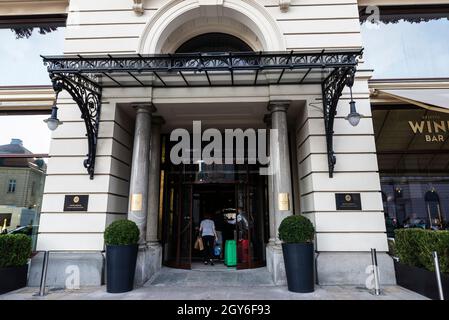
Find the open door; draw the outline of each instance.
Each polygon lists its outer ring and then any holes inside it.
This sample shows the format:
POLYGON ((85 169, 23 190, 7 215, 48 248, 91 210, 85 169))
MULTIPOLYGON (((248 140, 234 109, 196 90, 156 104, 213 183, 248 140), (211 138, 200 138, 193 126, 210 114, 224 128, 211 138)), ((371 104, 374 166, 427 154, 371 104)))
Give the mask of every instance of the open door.
POLYGON ((192 184, 172 184, 170 191, 167 195, 166 204, 167 212, 165 221, 166 239, 164 244, 165 248, 164 253, 164 264, 172 267, 184 269, 191 269, 192 232, 192 184))
POLYGON ((254 183, 236 185, 236 210, 237 208, 236 225, 237 255, 237 269, 257 268, 265 265, 265 229, 264 224, 265 212, 267 209, 264 199, 264 184, 263 177, 258 177, 258 181, 249 181, 254 183))

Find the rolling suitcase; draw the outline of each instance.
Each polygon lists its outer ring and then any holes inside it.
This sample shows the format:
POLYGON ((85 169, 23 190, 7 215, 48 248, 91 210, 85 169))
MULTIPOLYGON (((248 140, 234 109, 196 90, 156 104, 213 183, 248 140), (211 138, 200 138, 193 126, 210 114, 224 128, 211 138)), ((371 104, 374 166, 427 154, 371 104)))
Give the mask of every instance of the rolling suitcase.
POLYGON ((227 240, 225 244, 225 258, 224 263, 229 267, 238 265, 237 264, 237 250, 236 241, 234 240, 227 240))

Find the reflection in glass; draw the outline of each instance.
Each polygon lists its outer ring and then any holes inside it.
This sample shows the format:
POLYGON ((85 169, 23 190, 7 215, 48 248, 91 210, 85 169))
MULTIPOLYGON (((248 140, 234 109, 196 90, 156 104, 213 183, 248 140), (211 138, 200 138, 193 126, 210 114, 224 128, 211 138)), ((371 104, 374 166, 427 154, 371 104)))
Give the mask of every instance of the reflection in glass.
POLYGON ((12 139, 10 143, 5 145, 0 145, 0 227, 3 233, 19 233, 28 235, 32 238, 33 250, 35 247, 41 206, 46 172, 46 165, 45 161, 24 147, 22 140, 18 139, 12 139))
POLYGON ((43 63, 40 55, 59 55, 63 53, 63 48, 65 28, 60 27, 53 31, 41 35, 36 28, 30 36, 17 38, 16 33, 9 29, 0 29, 0 55, 3 59, 0 59, 0 86, 33 85, 48 85, 51 83, 46 68, 43 63))
POLYGON ((373 109, 373 120, 378 156, 378 161, 386 222, 396 227, 444 229, 448 228, 449 212, 449 114, 433 112, 425 109, 404 106, 396 107, 387 106, 373 109), (439 125, 440 130, 435 130, 435 123, 439 125))
MULTIPOLYGON (((420 19, 403 13, 391 14, 380 8, 380 22, 362 21, 361 28, 364 49, 364 57, 367 69, 374 69, 373 78, 426 78, 449 77, 449 43, 447 39, 449 35, 449 10, 441 7, 438 13, 426 14, 425 18, 420 19)), ((420 16, 418 7, 416 14, 420 16)))

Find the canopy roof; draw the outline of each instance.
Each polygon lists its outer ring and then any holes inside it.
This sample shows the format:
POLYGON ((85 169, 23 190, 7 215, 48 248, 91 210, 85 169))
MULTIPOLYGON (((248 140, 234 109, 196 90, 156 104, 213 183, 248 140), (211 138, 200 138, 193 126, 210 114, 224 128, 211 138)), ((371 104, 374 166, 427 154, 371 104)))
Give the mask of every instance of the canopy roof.
POLYGON ((130 55, 86 55, 48 56, 42 57, 51 74, 74 74, 86 77, 95 84, 103 88, 110 87, 179 87, 202 86, 252 86, 276 84, 321 84, 326 77, 338 68, 356 66, 358 57, 363 53, 360 49, 340 51, 310 51, 268 52, 186 53, 151 55, 134 54, 130 55))
POLYGON ((350 49, 352 50, 263 52, 184 53, 149 55, 134 54, 126 55, 85 55, 45 56, 43 58, 53 83, 54 90, 58 93, 64 89, 71 95, 79 107, 86 126, 88 141, 88 158, 83 162, 93 180, 101 103, 102 89, 116 87, 200 87, 292 85, 320 84, 322 90, 323 110, 326 134, 329 171, 329 176, 332 177, 336 160, 333 149, 333 125, 338 101, 345 86, 352 87, 358 59, 362 54, 362 49, 350 49))

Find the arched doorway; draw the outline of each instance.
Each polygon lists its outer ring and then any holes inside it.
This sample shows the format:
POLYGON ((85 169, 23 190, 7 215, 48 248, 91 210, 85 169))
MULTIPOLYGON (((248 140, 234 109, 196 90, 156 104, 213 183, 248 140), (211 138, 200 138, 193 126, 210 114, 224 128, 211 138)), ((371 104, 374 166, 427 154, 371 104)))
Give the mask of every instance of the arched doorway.
MULTIPOLYGON (((265 246, 268 240, 268 211, 267 178, 259 174, 259 165, 241 164, 207 164, 200 162, 189 164, 174 165, 167 160, 163 165, 165 176, 163 231, 164 255, 163 264, 173 267, 188 269, 201 264, 203 259, 203 252, 195 249, 194 244, 197 237, 200 223, 206 215, 212 215, 219 238, 216 245, 221 253, 215 255, 215 262, 222 266, 233 267, 244 269, 260 267, 265 265, 265 246), (226 265, 226 255, 236 257, 236 265, 226 265), (230 254, 230 250, 235 250, 235 254, 230 254)), ((242 52, 254 51, 246 42, 235 36, 226 33, 214 32, 194 36, 183 43, 176 49, 175 53, 242 52)), ((174 144, 167 135, 163 140, 165 153, 165 159, 169 159, 174 144)), ((203 149, 208 143, 203 143, 203 149)))

